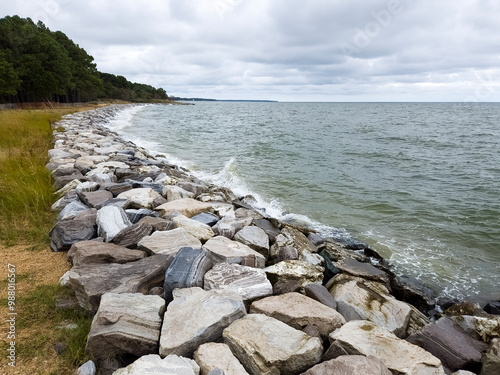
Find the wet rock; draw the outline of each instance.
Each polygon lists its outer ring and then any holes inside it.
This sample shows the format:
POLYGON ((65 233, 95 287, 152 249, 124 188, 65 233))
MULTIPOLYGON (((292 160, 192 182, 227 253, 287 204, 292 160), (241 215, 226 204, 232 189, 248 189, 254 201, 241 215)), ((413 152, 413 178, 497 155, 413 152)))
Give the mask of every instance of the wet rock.
POLYGON ((131 223, 134 224, 138 223, 143 217, 149 216, 153 217, 157 217, 159 216, 157 212, 149 209, 127 209, 125 211, 131 223))
POLYGON ((232 353, 228 346, 222 343, 207 343, 200 346, 194 353, 194 359, 200 366, 201 371, 203 375, 211 373, 211 371, 218 369, 220 370, 222 375, 248 375, 247 372, 238 360, 232 353))
POLYGON ((317 247, 325 242, 324 238, 319 235, 316 233, 311 232, 311 233, 308 234, 307 238, 313 245, 317 247))
POLYGON ((318 330, 323 339, 327 339, 329 334, 346 323, 345 319, 336 310, 322 304, 321 303, 299 293, 288 293, 277 296, 267 297, 257 301, 253 302, 250 308, 250 313, 263 314, 270 316, 283 322, 296 329, 301 330, 308 325, 314 325, 318 330))
POLYGON ((360 277, 364 279, 382 283, 388 288, 390 288, 389 278, 387 274, 370 264, 357 261, 353 259, 343 259, 334 263, 334 266, 343 272, 356 277, 360 277))
POLYGON ((138 243, 138 249, 144 250, 150 254, 169 254, 175 256, 181 248, 185 247, 200 248, 202 243, 195 237, 189 234, 182 228, 177 228, 171 230, 161 231, 157 231, 148 236, 142 238, 138 243))
POLYGON ((248 246, 263 255, 267 259, 269 255, 269 238, 265 232, 265 231, 258 227, 254 226, 245 226, 235 234, 234 239, 248 246))
POLYGON ((332 360, 316 365, 301 375, 328 375, 332 374, 339 375, 352 375, 356 374, 371 375, 392 375, 392 374, 382 361, 374 356, 350 355, 344 355, 332 360))
POLYGON ((113 244, 94 241, 81 241, 72 245, 67 255, 69 261, 75 266, 80 266, 92 264, 118 263, 122 264, 139 260, 145 257, 147 255, 142 251, 132 250, 119 246, 113 244))
POLYGON ((450 319, 443 317, 436 322, 426 326, 419 332, 408 337, 407 341, 423 348, 441 360, 444 366, 453 371, 464 369, 478 371, 481 365, 481 353, 488 347, 485 343, 475 340, 470 337, 457 325, 453 323, 450 319))
POLYGON ((208 212, 204 212, 202 213, 197 215, 193 217, 192 218, 192 219, 200 222, 211 227, 215 225, 220 219, 216 214, 208 212))
POLYGON ((97 211, 97 216, 96 220, 98 228, 98 235, 103 237, 106 242, 111 242, 116 235, 122 230, 130 226, 131 224, 124 210, 118 207, 112 206, 105 206, 97 211))
POLYGON ((201 202, 190 198, 182 198, 160 205, 154 209, 159 212, 161 216, 172 212, 177 211, 190 218, 205 211, 211 211, 211 205, 206 203, 201 202))
POLYGON ((136 248, 138 243, 145 237, 150 235, 154 229, 150 224, 144 223, 140 223, 134 224, 122 230, 113 238, 113 242, 117 245, 129 248, 136 248))
POLYGON ((170 355, 162 359, 159 355, 153 354, 143 356, 138 359, 127 367, 119 369, 112 374, 115 375, 142 375, 146 374, 151 375, 199 375, 200 373, 199 367, 194 360, 174 355, 170 355))
POLYGON ((261 314, 250 314, 235 321, 225 329, 223 333, 224 341, 242 364, 251 375, 270 374, 299 374, 318 363, 321 357, 323 349, 320 339, 308 335, 289 326, 274 318, 261 314))
POLYGON ((500 301, 491 301, 484 307, 484 311, 490 314, 499 315, 500 315, 500 301))
POLYGON ((127 354, 138 356, 157 353, 158 349, 158 343, 162 321, 161 317, 164 313, 165 301, 159 296, 144 295, 136 293, 106 293, 102 296, 99 308, 93 320, 90 332, 88 336, 86 349, 97 359, 102 359, 127 354))
POLYGON ((290 241, 290 245, 297 249, 299 256, 299 260, 303 253, 314 253, 318 250, 307 238, 303 233, 298 230, 294 228, 289 226, 285 226, 281 231, 281 233, 286 239, 290 241))
POLYGON ((234 264, 239 264, 252 267, 264 268, 265 264, 265 260, 264 256, 247 246, 239 242, 231 240, 223 236, 216 236, 207 241, 203 246, 203 249, 207 250, 211 259, 212 259, 213 263, 222 263, 222 262, 234 264))
POLYGON ((324 250, 326 256, 327 255, 330 260, 338 262, 338 261, 346 259, 354 259, 360 262, 368 262, 369 258, 362 254, 358 252, 345 248, 345 246, 341 244, 328 241, 321 245, 321 249, 324 250))
POLYGON ((329 307, 333 309, 337 309, 337 304, 332 296, 329 292, 323 285, 315 284, 307 284, 304 288, 305 295, 329 307))
POLYGON ((201 345, 208 342, 216 342, 221 338, 223 329, 235 320, 243 317, 246 313, 245 307, 239 295, 221 290, 206 291, 200 288, 194 287, 193 288, 177 289, 173 291, 173 301, 169 303, 164 317, 160 340, 160 355, 165 356, 171 354, 190 356, 201 345))
POLYGON ((81 307, 92 312, 97 311, 101 297, 104 293, 141 293, 146 294, 152 287, 161 285, 163 281, 166 270, 173 260, 173 256, 155 255, 138 261, 124 264, 106 264, 79 266, 71 268, 69 276, 70 284, 74 291, 81 307))
POLYGON ((214 233, 211 227, 198 221, 188 218, 183 215, 178 215, 172 219, 172 223, 173 222, 177 228, 183 228, 186 232, 200 240, 202 242, 207 242, 210 238, 214 237, 214 233))
POLYGON ((391 280, 391 286, 394 296, 400 300, 404 301, 411 304, 416 307, 421 311, 425 313, 434 308, 435 304, 435 293, 420 281, 410 276, 398 276, 391 280))
POLYGON ((324 267, 317 266, 297 260, 286 261, 280 262, 272 266, 265 268, 266 274, 273 285, 278 281, 298 281, 303 287, 308 284, 313 283, 322 283, 324 267))
POLYGON ((207 272, 204 277, 204 290, 220 289, 233 292, 241 296, 244 302, 251 301, 260 298, 272 295, 273 291, 271 283, 269 282, 263 269, 243 266, 238 264, 219 263, 214 265, 212 269, 207 272))
POLYGON ((51 238, 51 242, 50 246, 52 250, 56 252, 69 250, 74 243, 81 241, 89 240, 96 237, 97 232, 96 217, 98 212, 94 209, 89 209, 79 213, 72 219, 58 222, 52 229, 50 233, 51 238))
POLYGON ((126 199, 130 201, 132 208, 152 208, 152 204, 155 199, 162 196, 151 188, 135 188, 121 193, 116 198, 122 199, 126 199))
POLYGON ((330 334, 330 341, 342 347, 348 354, 353 355, 375 356, 381 360, 393 374, 416 375, 422 374, 429 375, 446 375, 440 360, 428 352, 421 348, 397 337, 385 328, 378 326, 372 322, 360 320, 356 320, 347 323, 337 330, 330 334))
POLYGON ((212 262, 209 257, 207 251, 202 249, 195 249, 188 247, 184 247, 179 250, 174 259, 166 271, 164 285, 164 297, 168 305, 173 299, 173 292, 175 288, 180 288, 203 287, 203 279, 206 272, 212 268, 212 262))

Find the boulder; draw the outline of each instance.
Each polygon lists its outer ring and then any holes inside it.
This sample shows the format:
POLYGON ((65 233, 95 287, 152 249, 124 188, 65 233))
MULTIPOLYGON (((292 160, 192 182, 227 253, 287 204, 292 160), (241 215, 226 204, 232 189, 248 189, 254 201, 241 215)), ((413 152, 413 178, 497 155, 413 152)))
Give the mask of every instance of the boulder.
POLYGON ((276 282, 273 286, 273 293, 274 295, 278 295, 295 292, 300 293, 304 290, 304 288, 302 284, 297 280, 291 280, 289 281, 280 281, 276 282))
POLYGON ((263 230, 268 236, 271 244, 275 242, 276 238, 280 233, 280 230, 278 226, 273 222, 267 219, 255 219, 251 222, 257 227, 258 227, 263 230))
POLYGON ((223 330, 232 322, 240 318, 246 314, 245 307, 240 296, 223 290, 216 290, 206 291, 200 288, 194 287, 193 288, 177 289, 173 291, 173 301, 169 303, 164 316, 160 339, 160 353, 162 357, 172 354, 187 356, 192 356, 193 352, 201 345, 208 342, 215 342, 220 340, 223 330))
POLYGON ((73 266, 81 266, 91 264, 119 263, 121 264, 139 260, 145 257, 146 255, 143 251, 131 250, 127 248, 115 245, 110 243, 106 243, 95 241, 81 241, 72 245, 67 255, 69 262, 73 264, 73 266))
POLYGON ((385 286, 380 283, 373 282, 347 275, 341 274, 334 278, 335 281, 329 291, 337 304, 337 309, 344 317, 347 321, 358 320, 368 320, 382 327, 386 328, 397 336, 403 338, 407 336, 407 330, 412 310, 409 305, 392 297, 385 286))
POLYGON ((244 302, 251 301, 255 299, 272 295, 273 291, 272 285, 267 278, 263 269, 244 266, 237 264, 219 263, 214 265, 212 269, 207 272, 204 277, 204 290, 221 289, 233 292, 241 296, 244 302))
POLYGON ((113 198, 113 194, 111 192, 104 190, 97 190, 99 191, 81 192, 78 195, 81 201, 90 207, 95 207, 113 198))
POLYGON ((141 219, 140 219, 138 223, 145 223, 150 225, 153 227, 153 231, 166 231, 170 230, 175 229, 175 225, 169 220, 157 217, 146 216, 141 219))
POLYGON ((398 299, 411 304, 416 307, 421 311, 425 313, 434 308, 436 300, 436 297, 434 292, 420 281, 410 276, 397 276, 391 280, 391 288, 394 296, 398 299))
POLYGON ((323 351, 321 340, 301 332, 274 318, 261 314, 249 314, 240 319, 235 321, 225 329, 223 333, 224 341, 230 348, 233 353, 251 375, 270 374, 299 374, 319 362, 323 351))
POLYGON ((89 207, 79 201, 75 200, 72 201, 69 201, 60 212, 57 218, 59 222, 60 221, 69 219, 73 219, 77 214, 81 212, 89 209, 89 207))
POLYGON ((479 374, 482 375, 498 375, 500 370, 500 357, 491 353, 484 353, 482 356, 482 365, 481 370, 479 374))
POLYGON ((324 305, 321 303, 299 293, 287 293, 282 295, 267 297, 253 302, 250 308, 250 313, 263 314, 277 319, 287 324, 296 329, 300 330, 304 329, 307 325, 315 325, 323 339, 327 339, 329 334, 346 323, 345 319, 336 310, 324 305))
POLYGON ((194 357, 193 357, 200 367, 202 375, 207 375, 213 370, 217 369, 221 370, 223 375, 248 375, 248 373, 238 360, 232 353, 230 349, 226 344, 220 343, 207 343, 198 347, 198 348, 194 353, 194 357))
POLYGON ((202 242, 207 242, 210 238, 214 237, 214 233, 211 228, 211 227, 198 221, 188 218, 184 215, 180 215, 173 218, 172 221, 176 226, 178 228, 182 228, 186 230, 186 232, 200 240, 202 242))
POLYGON ((234 236, 234 240, 238 241, 248 246, 263 255, 267 259, 269 256, 269 238, 265 231, 258 227, 254 226, 245 226, 237 232, 234 236))
POLYGON ((389 278, 387 274, 370 264, 366 263, 360 262, 354 259, 343 259, 336 262, 334 262, 334 266, 341 271, 348 274, 352 276, 359 277, 364 279, 382 283, 388 288, 390 288, 389 278))
POLYGON ((292 260, 276 263, 275 265, 264 268, 272 285, 279 281, 299 281, 303 288, 306 284, 314 283, 322 284, 324 267, 317 266, 298 260, 292 260))
MULTIPOLYGON (((51 206, 51 210, 54 211, 60 211, 64 209, 69 203, 77 201, 79 202, 79 199, 75 190, 71 190, 64 195, 64 196, 59 199, 51 206)), ((61 217, 57 219, 61 220, 61 217)))
POLYGON ((134 224, 138 223, 141 219, 148 216, 153 217, 157 217, 159 216, 157 212, 149 209, 143 209, 126 209, 125 211, 131 223, 134 224))
POLYGON ((251 224, 251 219, 236 219, 230 215, 224 217, 212 227, 215 234, 226 237, 230 239, 233 239, 236 233, 245 226, 251 224))
POLYGON ((315 284, 307 284, 304 288, 305 295, 331 308, 336 310, 337 305, 334 299, 327 289, 323 285, 315 284))
POLYGON ((374 356, 380 359, 393 374, 410 375, 445 375, 445 371, 439 359, 423 349, 404 340, 400 339, 388 330, 369 321, 357 320, 348 322, 339 329, 330 334, 330 341, 341 348, 350 355, 355 355, 374 356))
POLYGON ((449 318, 461 327, 467 334, 476 339, 486 342, 490 342, 492 338, 500 337, 500 316, 483 313, 483 316, 469 315, 449 315, 449 318))
POLYGON ((130 226, 131 224, 124 210, 121 208, 113 206, 105 206, 97 211, 97 216, 96 220, 98 228, 98 235, 104 238, 105 242, 111 242, 116 235, 122 230, 130 226))
POLYGON ((206 272, 212 268, 212 262, 209 257, 207 251, 202 249, 195 249, 188 247, 184 247, 179 250, 174 259, 166 271, 164 283, 164 297, 168 304, 172 301, 174 288, 203 287, 203 279, 206 272))
POLYGON ((51 237, 51 242, 50 246, 52 250, 56 252, 69 250, 74 243, 81 241, 89 240, 96 237, 97 232, 96 217, 98 212, 94 209, 89 209, 79 213, 72 219, 61 221, 56 224, 52 229, 49 234, 51 237))
POLYGON ((192 217, 192 219, 198 221, 211 227, 215 225, 220 219, 216 214, 208 212, 202 212, 202 213, 192 217))
POLYGON ((172 212, 177 211, 190 218, 205 211, 211 211, 212 206, 209 204, 201 202, 191 198, 182 198, 161 205, 155 208, 162 216, 172 212))
POLYGON ((142 375, 146 374, 151 375, 199 375, 200 373, 199 367, 194 360, 174 355, 170 355, 162 359, 159 355, 151 354, 141 357, 131 364, 124 368, 119 369, 112 374, 115 375, 142 375))
POLYGON ((426 326, 420 331, 408 337, 407 341, 421 347, 440 359, 444 366, 453 371, 461 369, 466 369, 474 371, 479 371, 481 364, 481 353, 486 350, 487 346, 484 342, 481 342, 470 337, 456 324, 444 316, 436 322, 426 326))
MULTIPOLYGON (((116 197, 122 193, 130 190, 133 189, 132 183, 128 182, 121 182, 123 183, 118 183, 108 184, 105 189, 111 192, 115 198, 116 197)), ((122 198, 125 199, 127 198, 122 198)))
POLYGON ((91 329, 87 341, 86 349, 97 359, 101 359, 127 354, 138 356, 157 353, 158 349, 158 343, 165 305, 165 301, 159 296, 144 295, 137 293, 106 293, 102 296, 99 308, 93 319, 91 329))
POLYGON ((78 368, 76 375, 96 375, 97 371, 97 369, 94 362, 91 360, 90 360, 86 362, 78 368))
POLYGON ((373 356, 351 355, 343 355, 331 360, 318 364, 302 374, 303 375, 331 375, 329 374, 342 375, 393 375, 381 360, 373 356))
POLYGON ((239 264, 252 267, 264 268, 265 264, 265 257, 249 247, 239 242, 231 240, 229 238, 222 236, 216 236, 207 241, 202 248, 208 251, 213 263, 222 263, 222 262, 234 264, 239 264))
POLYGON ((500 301, 491 301, 486 304, 484 308, 484 311, 490 314, 499 315, 500 315, 500 301))
POLYGON ((279 249, 277 252, 276 262, 280 262, 290 260, 298 260, 298 253, 296 249, 292 246, 288 245, 283 247, 279 247, 279 249))
POLYGON ((302 232, 290 226, 286 226, 281 230, 281 234, 290 242, 288 244, 296 248, 299 254, 299 258, 304 253, 314 253, 318 251, 317 247, 312 244, 302 232))
POLYGON ((81 307, 92 312, 96 312, 99 306, 101 296, 105 293, 140 293, 147 294, 150 289, 155 286, 160 286, 163 281, 166 270, 172 261, 174 257, 163 255, 156 255, 133 262, 124 264, 106 264, 78 266, 72 268, 69 274, 70 284, 74 291, 81 307))
POLYGON ((140 223, 134 224, 126 228, 121 230, 113 239, 113 243, 122 246, 130 248, 135 248, 142 238, 150 235, 154 228, 149 224, 142 222, 144 223, 140 223))
POLYGON ((119 194, 116 198, 122 199, 126 199, 130 201, 132 208, 152 208, 152 204, 155 199, 162 196, 154 190, 150 188, 133 188, 135 189, 128 190, 119 194))
POLYGON ((206 185, 189 182, 181 182, 177 184, 180 187, 184 190, 192 193, 195 197, 208 191, 208 189, 206 185))
POLYGON ((178 228, 176 229, 161 231, 157 231, 148 236, 142 238, 138 243, 138 249, 144 250, 150 254, 170 254, 175 256, 182 247, 186 247, 201 248, 201 242, 195 237, 189 234, 182 228, 178 228))
POLYGON ((163 195, 166 196, 168 202, 169 202, 180 199, 187 198, 193 198, 196 196, 191 192, 187 191, 182 188, 178 186, 165 186, 163 195))

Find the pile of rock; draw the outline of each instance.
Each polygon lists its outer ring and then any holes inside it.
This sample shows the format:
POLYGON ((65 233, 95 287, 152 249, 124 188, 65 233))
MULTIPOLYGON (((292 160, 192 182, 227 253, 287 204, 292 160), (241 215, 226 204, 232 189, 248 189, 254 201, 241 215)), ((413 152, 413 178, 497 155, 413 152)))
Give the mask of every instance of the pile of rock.
MULTIPOLYGON (((395 276, 376 252, 363 246, 351 246, 323 238, 310 229, 298 227, 266 216, 249 205, 249 197, 238 197, 230 190, 200 181, 184 170, 113 134, 104 124, 124 106, 112 106, 64 117, 56 126, 66 129, 56 133, 49 165, 61 198, 52 207, 59 212, 59 220, 51 232, 53 251, 67 251, 72 267, 64 278, 74 290, 81 307, 95 314, 87 342, 87 350, 93 357, 101 374, 253 374, 443 374, 465 369, 486 375, 498 374, 500 318, 482 311, 460 311, 467 306, 453 306, 448 314, 431 323, 425 314, 435 308, 435 298, 426 287, 411 278, 395 276)), ((79 371, 95 371, 92 364, 86 364, 79 371)))

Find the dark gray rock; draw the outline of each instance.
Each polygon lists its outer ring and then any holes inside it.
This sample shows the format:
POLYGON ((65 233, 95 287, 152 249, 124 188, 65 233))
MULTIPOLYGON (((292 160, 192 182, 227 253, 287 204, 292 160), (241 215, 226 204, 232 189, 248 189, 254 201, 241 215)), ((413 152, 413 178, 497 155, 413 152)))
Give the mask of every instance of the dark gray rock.
POLYGON ((310 233, 309 233, 307 237, 310 242, 315 246, 319 246, 325 242, 325 239, 316 233, 312 232, 310 233))
POLYGON ((148 209, 143 208, 141 209, 129 209, 125 210, 125 212, 131 223, 134 224, 138 223, 142 218, 148 216, 155 217, 159 217, 159 214, 155 211, 148 209))
POLYGON ((206 272, 212 268, 212 262, 206 250, 200 249, 195 249, 188 247, 182 247, 177 253, 174 259, 166 271, 164 285, 164 297, 168 305, 173 299, 172 291, 177 288, 203 287, 203 279, 206 272))
POLYGON ((289 260, 297 260, 298 258, 298 254, 297 249, 289 245, 282 247, 279 248, 278 253, 276 260, 278 262, 289 260))
POLYGON ((194 220, 198 221, 211 227, 215 225, 220 219, 217 215, 209 212, 204 212, 202 213, 197 215, 191 218, 194 220))
POLYGON ((87 192, 83 191, 79 193, 78 194, 80 200, 88 206, 91 207, 95 207, 113 198, 113 194, 110 192, 106 190, 99 190, 97 191, 87 192))
POLYGON ((113 206, 118 207, 122 209, 125 209, 130 206, 130 202, 126 199, 113 198, 106 201, 96 205, 95 208, 98 210, 106 206, 113 206))
POLYGON ((150 188, 159 194, 162 195, 164 185, 160 183, 149 182, 139 181, 133 180, 135 181, 128 181, 126 182, 131 182, 133 186, 133 188, 150 188))
POLYGON ((484 307, 484 311, 490 314, 496 315, 500 315, 500 301, 491 301, 484 307))
POLYGON ((69 274, 70 284, 74 291, 81 307, 92 312, 96 312, 99 306, 101 296, 105 293, 109 292, 116 293, 138 293, 147 294, 150 289, 163 283, 165 272, 173 260, 173 256, 163 255, 154 255, 135 262, 123 264, 110 264, 92 265, 73 267, 69 274))
POLYGON ((121 264, 136 261, 145 257, 146 256, 145 252, 136 250, 131 250, 124 247, 108 243, 93 241, 81 241, 72 245, 67 255, 69 262, 76 266, 81 266, 91 264, 119 263, 121 264))
POLYGON ((161 218, 147 216, 140 219, 139 224, 144 223, 151 225, 153 227, 153 231, 166 231, 171 230, 176 228, 176 226, 172 221, 161 218))
POLYGON ((97 226, 96 221, 97 211, 94 209, 89 209, 79 213, 72 219, 58 222, 52 229, 49 234, 52 237, 50 247, 55 252, 69 250, 74 243, 81 241, 89 240, 97 236, 97 226))
POLYGON ((272 245, 275 241, 277 235, 280 234, 280 228, 271 221, 267 219, 254 219, 252 223, 256 226, 262 229, 269 237, 270 242, 272 245))
POLYGON ((153 226, 144 222, 140 223, 134 224, 122 230, 113 238, 113 242, 117 245, 129 248, 136 248, 140 240, 145 237, 150 235, 153 230, 153 226))
POLYGON ((307 284, 304 288, 305 295, 317 301, 322 303, 327 306, 335 309, 337 308, 337 304, 332 296, 329 292, 323 285, 315 284, 307 284))
POLYGON ((344 349, 342 345, 341 345, 335 341, 331 343, 331 344, 325 352, 322 357, 321 361, 324 362, 334 359, 340 356, 346 355, 350 354, 344 349))
POLYGON ((55 179, 54 186, 57 190, 62 188, 63 187, 68 183, 76 179, 82 182, 87 180, 79 171, 78 174, 63 176, 58 177, 55 179))
POLYGON ((386 273, 382 271, 370 264, 366 263, 360 262, 354 259, 344 259, 334 263, 334 266, 343 272, 355 276, 363 278, 369 280, 383 283, 387 286, 390 287, 389 277, 386 273))
POLYGON ((273 294, 275 295, 279 295, 294 292, 300 292, 302 288, 302 285, 300 281, 296 280, 286 281, 281 281, 281 280, 276 282, 273 286, 273 294))
POLYGON ((435 294, 431 289, 427 287, 420 281, 412 277, 402 275, 404 276, 397 276, 391 280, 391 286, 393 294, 397 299, 407 302, 418 308, 421 312, 426 313, 435 307, 435 294))
POLYGON ((319 253, 324 259, 325 263, 324 279, 324 283, 328 282, 330 280, 335 276, 341 272, 334 264, 336 260, 333 254, 324 249, 319 253))
POLYGON ((51 206, 51 210, 56 211, 60 211, 65 208, 64 207, 70 203, 75 201, 79 201, 78 195, 77 194, 75 190, 69 190, 63 197, 58 200, 51 206))
POLYGON ((206 185, 199 184, 188 182, 182 182, 177 184, 177 186, 178 186, 185 190, 189 192, 192 192, 195 196, 195 197, 201 194, 208 192, 208 189, 206 185))
POLYGON ((106 190, 110 191, 113 195, 115 197, 119 195, 121 193, 132 189, 133 187, 132 183, 128 182, 125 182, 121 183, 111 184, 107 186, 106 185, 106 190))
POLYGON ((421 347, 441 360, 444 366, 452 371, 456 371, 461 369, 470 370, 476 372, 480 369, 482 352, 486 350, 487 346, 485 343, 474 339, 467 335, 464 330, 445 316, 436 322, 427 325, 421 331, 411 335, 407 339, 407 341, 421 347))

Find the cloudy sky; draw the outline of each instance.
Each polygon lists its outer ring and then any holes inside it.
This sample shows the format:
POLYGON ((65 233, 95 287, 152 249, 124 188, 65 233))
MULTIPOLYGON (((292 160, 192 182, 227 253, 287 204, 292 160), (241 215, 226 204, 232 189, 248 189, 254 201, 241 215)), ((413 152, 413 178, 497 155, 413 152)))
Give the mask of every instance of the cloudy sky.
POLYGON ((169 95, 226 99, 268 99, 287 101, 500 101, 500 1, 495 0, 174 0, 10 0, 0 4, 0 16, 17 15, 43 21, 52 31, 61 30, 94 57, 100 71, 126 76, 131 81, 141 82, 164 88, 169 95))

